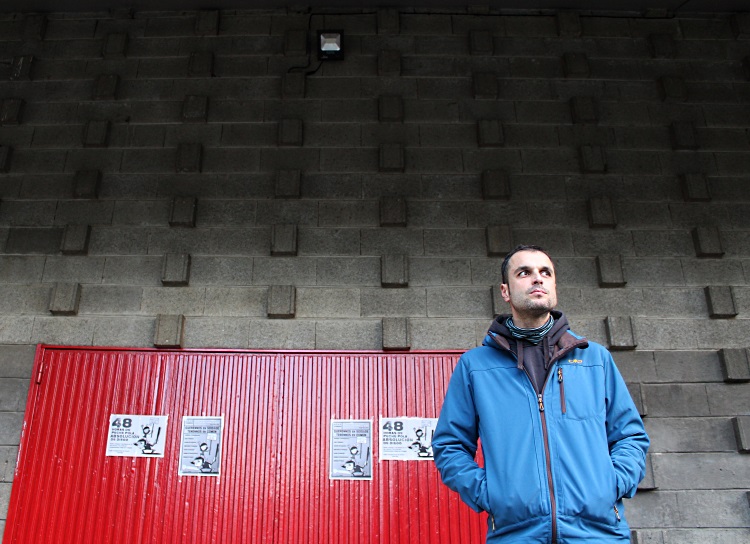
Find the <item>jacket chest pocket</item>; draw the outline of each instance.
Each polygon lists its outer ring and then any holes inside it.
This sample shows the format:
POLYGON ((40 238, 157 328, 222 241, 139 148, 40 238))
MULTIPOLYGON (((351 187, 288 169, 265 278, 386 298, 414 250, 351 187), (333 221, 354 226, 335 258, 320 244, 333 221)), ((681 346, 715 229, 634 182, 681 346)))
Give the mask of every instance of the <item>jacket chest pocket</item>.
POLYGON ((601 417, 606 407, 603 368, 599 366, 586 366, 580 364, 560 364, 550 379, 556 383, 556 394, 560 400, 560 410, 562 417, 577 420, 584 420, 601 417))

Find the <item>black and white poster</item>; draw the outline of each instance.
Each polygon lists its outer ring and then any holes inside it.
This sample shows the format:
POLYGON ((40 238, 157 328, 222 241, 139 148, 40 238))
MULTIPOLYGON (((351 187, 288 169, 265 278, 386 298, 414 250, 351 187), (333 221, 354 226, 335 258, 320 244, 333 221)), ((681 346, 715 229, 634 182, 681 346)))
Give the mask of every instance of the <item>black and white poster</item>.
POLYGON ((433 460, 432 439, 437 422, 436 418, 398 417, 381 417, 379 431, 379 456, 380 460, 408 461, 413 460, 433 460))
POLYGON ((223 424, 223 416, 184 416, 182 420, 182 431, 180 453, 179 476, 220 476, 223 424))
POLYGON ((329 479, 358 479, 372 480, 372 420, 358 420, 342 419, 340 420, 331 420, 330 435, 330 456, 329 479))
POLYGON ((108 436, 105 456, 142 457, 163 457, 167 426, 168 416, 121 414, 111 414, 109 419, 108 436))

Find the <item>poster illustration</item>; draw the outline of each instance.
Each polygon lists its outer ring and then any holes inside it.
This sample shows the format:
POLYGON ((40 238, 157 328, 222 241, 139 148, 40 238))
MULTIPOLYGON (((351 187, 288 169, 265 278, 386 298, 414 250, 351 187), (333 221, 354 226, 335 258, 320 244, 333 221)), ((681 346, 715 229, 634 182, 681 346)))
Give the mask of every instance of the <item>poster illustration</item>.
POLYGON ((221 451, 223 427, 223 416, 184 416, 182 420, 182 431, 180 451, 179 470, 179 476, 219 476, 221 465, 221 451))
POLYGON ((105 456, 144 457, 163 457, 168 416, 121 414, 111 414, 109 420, 108 435, 105 456))
POLYGON ((372 479, 372 420, 347 420, 331 420, 329 479, 372 479))
POLYGON ((379 444, 380 460, 397 460, 401 461, 418 460, 433 460, 432 440, 437 422, 437 418, 397 417, 394 418, 380 417, 379 444))

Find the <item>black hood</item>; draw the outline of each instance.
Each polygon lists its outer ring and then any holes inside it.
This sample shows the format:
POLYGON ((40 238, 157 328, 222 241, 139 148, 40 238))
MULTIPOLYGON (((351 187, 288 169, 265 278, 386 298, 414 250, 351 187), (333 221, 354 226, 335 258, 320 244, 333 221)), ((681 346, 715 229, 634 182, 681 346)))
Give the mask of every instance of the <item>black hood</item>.
MULTIPOLYGON (((555 321, 552 328, 545 338, 545 345, 549 346, 549 352, 545 354, 545 366, 548 366, 551 361, 576 348, 588 348, 588 342, 585 338, 581 338, 569 333, 570 327, 566 317, 561 311, 553 310, 550 313, 555 321)), ((516 347, 517 339, 513 337, 507 327, 505 322, 512 316, 505 314, 495 318, 488 331, 488 335, 492 338, 497 347, 516 353, 516 347)), ((523 358, 519 357, 519 368, 523 368, 523 358)))
MULTIPOLYGON (((550 345, 556 345, 562 336, 566 332, 570 329, 567 318, 562 312, 552 309, 551 314, 554 320, 553 326, 547 335, 550 345)), ((515 342, 515 339, 511 334, 506 325, 506 321, 512 316, 508 314, 496 316, 487 333, 494 333, 501 336, 510 341, 515 342)))

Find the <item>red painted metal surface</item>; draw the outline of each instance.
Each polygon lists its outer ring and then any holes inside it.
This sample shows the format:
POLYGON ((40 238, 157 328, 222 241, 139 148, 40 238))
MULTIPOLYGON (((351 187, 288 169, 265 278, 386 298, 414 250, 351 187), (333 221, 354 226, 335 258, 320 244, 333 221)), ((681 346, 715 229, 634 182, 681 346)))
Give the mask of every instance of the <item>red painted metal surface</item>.
POLYGON ((42 347, 38 350, 3 544, 150 544, 264 543, 275 544, 348 544, 483 543, 486 519, 474 513, 441 483, 432 461, 378 461, 378 417, 436 417, 458 353, 410 353, 406 354, 293 352, 274 353, 129 350, 42 347), (182 415, 223 415, 225 422, 221 474, 219 478, 178 477, 180 426, 182 415), (373 419, 373 480, 328 480, 329 419, 373 419), (110 413, 169 415, 165 458, 104 457, 110 413))

